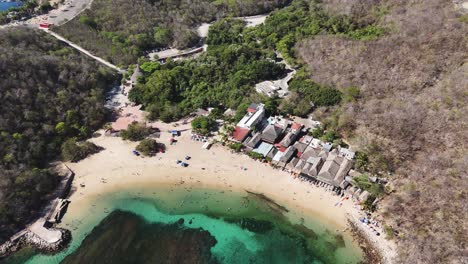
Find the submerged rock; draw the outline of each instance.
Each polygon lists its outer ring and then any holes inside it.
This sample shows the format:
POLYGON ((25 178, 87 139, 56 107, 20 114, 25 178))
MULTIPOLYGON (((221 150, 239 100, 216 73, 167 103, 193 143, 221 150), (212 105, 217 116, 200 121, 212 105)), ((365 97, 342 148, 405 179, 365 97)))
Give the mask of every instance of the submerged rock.
POLYGON ((140 217, 131 213, 119 211, 114 211, 97 226, 92 231, 84 240, 79 248, 73 253, 65 258, 62 263, 66 264, 75 263, 171 263, 217 263, 211 253, 211 249, 217 242, 215 238, 208 232, 200 229, 194 229, 181 227, 179 223, 169 224, 150 223, 146 222, 140 217))

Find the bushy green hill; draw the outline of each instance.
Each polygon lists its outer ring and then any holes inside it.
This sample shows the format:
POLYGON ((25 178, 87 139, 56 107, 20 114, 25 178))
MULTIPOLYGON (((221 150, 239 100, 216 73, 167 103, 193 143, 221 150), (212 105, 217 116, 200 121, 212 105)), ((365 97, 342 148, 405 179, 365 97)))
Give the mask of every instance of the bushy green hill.
POLYGON ((244 0, 240 1, 220 0, 215 1, 209 0, 199 0, 195 1, 183 0, 163 0, 159 1, 149 0, 95 0, 90 8, 77 18, 54 30, 89 50, 116 64, 126 65, 135 63, 138 57, 145 51, 152 48, 173 46, 179 48, 191 47, 199 41, 196 31, 195 26, 205 22, 209 22, 221 17, 230 16, 245 16, 265 13, 287 4, 290 0, 264 0, 260 1, 244 0))
POLYGON ((0 113, 0 241, 7 238, 16 229, 25 224, 42 204, 45 195, 54 189, 57 182, 56 174, 46 168, 49 162, 60 155, 61 144, 67 139, 73 137, 80 139, 87 137, 104 122, 107 112, 104 107, 105 97, 104 92, 117 77, 111 72, 42 32, 20 28, 0 30, 0 113))

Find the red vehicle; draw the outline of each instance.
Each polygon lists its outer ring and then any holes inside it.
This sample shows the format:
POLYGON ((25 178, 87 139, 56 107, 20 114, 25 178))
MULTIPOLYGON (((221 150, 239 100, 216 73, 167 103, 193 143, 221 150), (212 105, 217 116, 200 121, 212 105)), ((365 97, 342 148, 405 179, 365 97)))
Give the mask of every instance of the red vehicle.
POLYGON ((41 28, 47 29, 51 26, 53 25, 49 23, 40 23, 39 26, 41 28))

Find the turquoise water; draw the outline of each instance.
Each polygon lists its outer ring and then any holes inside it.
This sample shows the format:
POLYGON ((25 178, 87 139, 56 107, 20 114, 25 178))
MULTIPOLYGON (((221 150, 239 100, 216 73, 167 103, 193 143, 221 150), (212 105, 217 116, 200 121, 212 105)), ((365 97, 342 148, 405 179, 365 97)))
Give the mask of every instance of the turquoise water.
POLYGON ((21 6, 23 4, 20 2, 0 2, 0 12, 3 11, 8 10, 8 9, 21 6))
POLYGON ((259 196, 248 194, 238 194, 221 191, 203 190, 187 188, 162 189, 149 188, 108 194, 96 197, 95 201, 86 208, 81 208, 79 212, 67 213, 62 226, 72 231, 73 240, 67 249, 55 255, 42 255, 30 250, 24 250, 5 263, 60 263, 65 259, 64 263, 130 263, 154 263, 154 257, 170 255, 171 250, 178 247, 191 249, 188 240, 195 245, 199 241, 208 245, 197 247, 198 252, 184 251, 187 255, 186 259, 206 258, 214 261, 208 263, 357 263, 362 259, 361 252, 348 236, 333 232, 333 227, 315 220, 303 217, 259 196), (162 252, 150 252, 152 243, 165 246, 162 252), (130 254, 144 259, 136 259, 121 261, 130 254), (115 241, 123 241, 118 245, 108 246, 115 241), (122 255, 115 254, 117 248, 119 252, 129 252, 122 255), (213 245, 202 241, 216 241, 213 245), (110 262, 109 256, 118 258, 110 262), (196 255, 203 251, 204 256, 196 255), (211 255, 206 257, 206 251, 211 255))

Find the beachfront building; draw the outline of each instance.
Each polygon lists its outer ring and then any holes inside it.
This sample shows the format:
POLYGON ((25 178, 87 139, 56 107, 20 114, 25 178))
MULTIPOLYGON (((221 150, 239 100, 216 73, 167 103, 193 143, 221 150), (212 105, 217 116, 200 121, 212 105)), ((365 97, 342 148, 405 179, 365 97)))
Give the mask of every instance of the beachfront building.
POLYGON ((265 111, 264 106, 263 104, 257 104, 253 103, 248 107, 247 112, 242 119, 238 122, 237 127, 245 128, 247 129, 251 129, 261 122, 263 119, 265 115, 265 111))
POLYGON ((280 158, 277 164, 279 167, 284 168, 288 162, 290 162, 292 158, 293 158, 297 151, 297 149, 292 146, 289 146, 284 153, 280 158))
POLYGON ((275 166, 277 166, 280 160, 280 158, 285 154, 283 153, 285 152, 277 151, 272 159, 272 163, 271 164, 275 166))
POLYGON ((295 157, 294 156, 288 164, 287 162, 285 169, 289 172, 291 173, 294 172, 295 167, 300 160, 299 158, 295 157))
POLYGON ((305 151, 308 147, 308 145, 302 142, 298 141, 296 141, 293 146, 297 149, 298 152, 297 153, 298 158, 302 158, 301 157, 305 151))
POLYGON ((261 142, 253 151, 257 153, 262 155, 263 157, 267 157, 267 156, 271 151, 274 147, 273 145, 265 142, 261 142))
POLYGON ((279 145, 285 148, 289 147, 296 139, 298 135, 293 133, 291 131, 287 133, 280 142, 279 145))
POLYGON ((271 116, 267 119, 267 123, 270 125, 274 125, 281 128, 285 130, 289 125, 290 123, 290 121, 282 116, 271 116))
POLYGON ((283 134, 284 130, 283 128, 272 124, 268 124, 264 129, 262 132, 261 139, 263 141, 271 144, 275 144, 275 143, 279 137, 283 134))
POLYGON ((299 143, 300 142, 306 145, 310 145, 312 141, 314 138, 312 136, 308 135, 305 135, 299 139, 299 143))
POLYGON ((353 163, 352 161, 342 157, 338 156, 337 149, 333 149, 329 154, 316 178, 320 181, 335 187, 339 187, 352 167, 353 163))
POLYGON ((307 162, 302 159, 299 159, 298 161, 292 170, 293 173, 297 175, 301 174, 303 168, 306 163, 307 162))
POLYGON ((249 151, 253 150, 261 141, 261 134, 260 132, 256 132, 256 133, 251 136, 253 137, 247 137, 245 141, 244 140, 244 145, 247 149, 249 151))
POLYGON ((297 139, 298 138, 302 128, 302 125, 297 123, 293 123, 288 131, 288 132, 280 142, 279 145, 285 148, 286 148, 292 145, 297 139))
POLYGON ((243 118, 239 121, 234 130, 231 136, 231 140, 242 143, 249 137, 252 128, 253 128, 262 121, 265 115, 265 110, 263 104, 256 104, 252 103, 248 108, 246 113, 243 118))
POLYGON ((322 142, 322 141, 316 138, 312 138, 311 143, 310 141, 310 146, 313 148, 317 149, 321 148, 322 142))
POLYGON ((295 122, 291 125, 291 129, 290 129, 292 133, 298 135, 300 133, 302 128, 303 128, 303 125, 296 122, 295 122))
POLYGON ((300 158, 306 161, 311 157, 319 157, 323 159, 321 160, 326 160, 328 156, 328 153, 323 150, 319 149, 316 149, 312 147, 308 146, 302 154, 300 158))
POLYGON ((308 173, 308 176, 316 177, 318 174, 323 164, 322 159, 323 158, 317 157, 309 157, 306 162, 310 165, 308 173))
POLYGON ((266 157, 272 160, 277 153, 278 152, 278 148, 277 150, 274 146, 267 155, 266 157))
POLYGON ((325 141, 322 145, 322 149, 327 152, 330 152, 333 147, 332 143, 326 142, 325 141))
POLYGON ((241 143, 244 142, 249 135, 250 131, 250 129, 244 128, 237 126, 236 126, 231 136, 231 140, 237 142, 241 143))
POLYGON ((340 157, 344 157, 350 160, 354 159, 355 155, 355 154, 356 153, 351 150, 347 148, 341 147, 340 146, 338 150, 338 154, 340 157))

